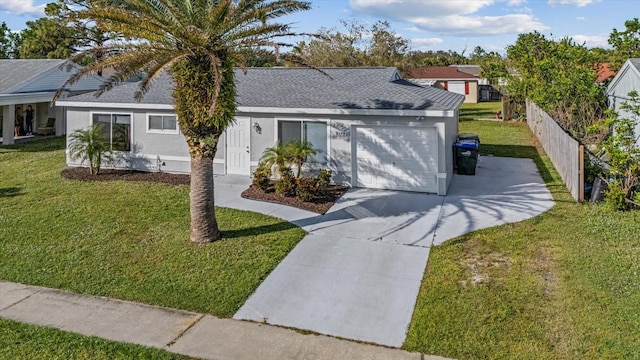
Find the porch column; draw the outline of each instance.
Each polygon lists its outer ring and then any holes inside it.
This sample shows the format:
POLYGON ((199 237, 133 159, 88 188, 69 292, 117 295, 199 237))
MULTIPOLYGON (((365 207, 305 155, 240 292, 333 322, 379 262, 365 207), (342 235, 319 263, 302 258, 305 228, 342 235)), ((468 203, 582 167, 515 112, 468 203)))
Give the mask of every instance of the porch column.
POLYGON ((3 106, 3 122, 2 131, 3 145, 14 144, 15 120, 15 104, 10 104, 12 105, 7 105, 3 106))

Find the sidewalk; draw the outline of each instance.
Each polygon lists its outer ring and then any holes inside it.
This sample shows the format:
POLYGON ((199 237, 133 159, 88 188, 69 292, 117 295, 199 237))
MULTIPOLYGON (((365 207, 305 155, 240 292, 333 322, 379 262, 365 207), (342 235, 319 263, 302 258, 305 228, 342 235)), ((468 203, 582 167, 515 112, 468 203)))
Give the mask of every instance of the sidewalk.
POLYGON ((208 315, 112 299, 75 294, 59 290, 0 281, 0 317, 22 322, 57 328, 62 330, 124 342, 164 349, 171 352, 204 359, 261 359, 265 360, 288 359, 413 359, 440 360, 444 358, 348 341, 321 335, 304 335, 293 330, 257 323, 218 318, 208 315))

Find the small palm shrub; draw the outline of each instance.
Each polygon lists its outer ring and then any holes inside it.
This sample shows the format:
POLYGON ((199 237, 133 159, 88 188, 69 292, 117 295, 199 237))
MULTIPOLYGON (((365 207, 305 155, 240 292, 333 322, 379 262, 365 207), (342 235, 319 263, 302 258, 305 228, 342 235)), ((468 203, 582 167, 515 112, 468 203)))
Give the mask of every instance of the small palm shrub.
POLYGON ((319 190, 317 183, 318 183, 317 178, 307 177, 296 178, 296 186, 295 191, 296 197, 303 201, 311 201, 317 194, 319 190))
POLYGON ((71 158, 89 162, 89 170, 92 175, 98 175, 103 159, 108 161, 112 159, 109 153, 110 149, 109 144, 102 135, 103 129, 102 125, 98 124, 85 129, 76 129, 69 137, 69 153, 71 158))
POLYGON ((317 187, 321 188, 329 186, 331 181, 332 175, 333 174, 332 170, 326 169, 320 169, 317 178, 317 187))
POLYGON ((284 146, 278 141, 274 146, 269 148, 265 149, 262 155, 261 162, 264 162, 267 166, 271 167, 275 165, 280 177, 284 177, 284 172, 287 168, 287 164, 290 160, 288 149, 284 146))
POLYGON ((254 171, 252 183, 254 186, 259 188, 264 191, 268 191, 267 190, 270 184, 271 175, 272 175, 271 167, 264 162, 260 162, 256 170, 254 171))
POLYGON ((287 158, 289 162, 296 165, 297 169, 296 178, 300 178, 300 176, 303 164, 309 156, 317 154, 313 148, 311 143, 307 141, 303 141, 295 140, 296 141, 291 141, 285 144, 285 153, 287 158))
POLYGON ((275 190, 276 192, 285 196, 295 196, 295 191, 296 179, 290 167, 286 167, 281 170, 281 178, 275 182, 275 190))

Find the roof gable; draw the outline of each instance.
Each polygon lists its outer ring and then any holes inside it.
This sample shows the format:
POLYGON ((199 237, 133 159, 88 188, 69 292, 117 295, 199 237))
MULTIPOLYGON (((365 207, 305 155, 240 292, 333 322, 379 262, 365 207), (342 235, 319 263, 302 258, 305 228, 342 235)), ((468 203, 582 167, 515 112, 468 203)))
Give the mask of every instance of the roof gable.
MULTIPOLYGON (((396 68, 389 67, 388 68, 322 68, 322 72, 307 68, 249 68, 246 73, 236 69, 237 102, 239 107, 256 108, 332 109, 355 110, 455 110, 464 99, 464 96, 429 87, 423 87, 401 79, 396 68)), ((133 95, 137 89, 138 84, 126 84, 117 87, 96 98, 93 93, 69 98, 69 102, 116 103, 133 104, 133 95)), ((140 102, 144 104, 159 104, 168 105, 173 104, 172 91, 174 87, 172 78, 166 73, 156 81, 140 102)))
MULTIPOLYGON (((15 94, 55 92, 81 67, 77 64, 70 62, 63 66, 66 60, 54 59, 37 59, 35 60, 0 60, 0 94, 15 94)), ((96 75, 91 75, 68 87, 69 91, 92 91, 97 89, 101 85, 104 80, 100 77, 96 75)))
POLYGON ((623 65, 607 87, 607 94, 611 94, 614 90, 622 78, 626 76, 634 76, 640 79, 640 58, 636 58, 632 59, 628 59, 623 65))

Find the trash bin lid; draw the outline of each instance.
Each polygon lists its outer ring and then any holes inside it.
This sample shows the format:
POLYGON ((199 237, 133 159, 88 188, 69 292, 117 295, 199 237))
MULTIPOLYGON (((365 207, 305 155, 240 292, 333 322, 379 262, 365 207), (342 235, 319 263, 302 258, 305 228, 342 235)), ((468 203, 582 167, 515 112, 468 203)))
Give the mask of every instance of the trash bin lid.
POLYGON ((478 142, 474 140, 460 140, 455 143, 455 147, 463 149, 476 150, 480 149, 479 148, 478 142))
POLYGON ((479 135, 475 134, 465 133, 461 133, 463 134, 458 134, 457 140, 476 140, 479 144, 480 142, 480 140, 479 135))

